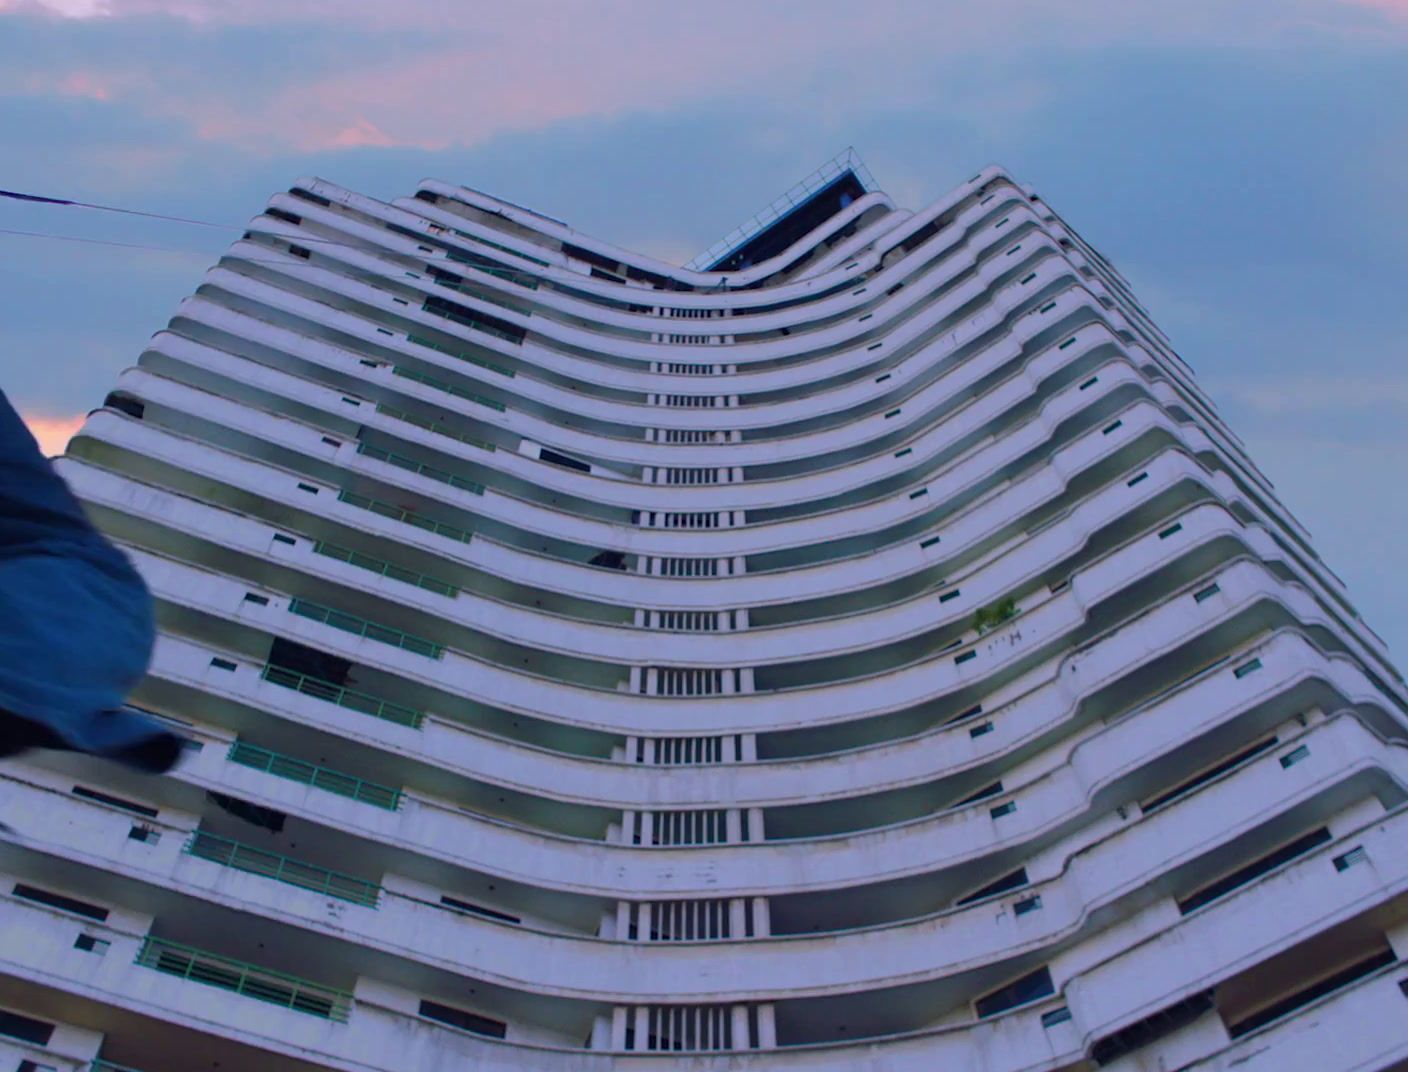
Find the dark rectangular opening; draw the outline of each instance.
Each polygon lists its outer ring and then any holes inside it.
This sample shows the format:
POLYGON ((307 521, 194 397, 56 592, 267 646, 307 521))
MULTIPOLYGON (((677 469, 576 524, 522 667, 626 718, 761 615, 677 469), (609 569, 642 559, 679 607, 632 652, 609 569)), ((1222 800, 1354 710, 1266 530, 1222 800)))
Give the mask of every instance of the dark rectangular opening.
POLYGON ((1236 870, 1178 902, 1179 911, 1185 915, 1218 899, 1253 881, 1262 875, 1309 852, 1332 839, 1329 831, 1323 827, 1303 835, 1266 855, 1236 870))
POLYGON ((1153 811, 1190 792, 1254 757, 1277 745, 1277 737, 1272 736, 1242 750, 1213 766, 1146 801, 1140 806, 1145 813, 1153 811))
POLYGON ((278 636, 274 640, 267 659, 268 664, 305 676, 317 679, 341 687, 346 684, 353 664, 348 660, 278 636))
POLYGON ((424 1017, 483 1036, 499 1039, 506 1037, 506 1023, 460 1009, 423 999, 419 1006, 419 1014, 424 1017))
POLYGON ((73 795, 154 819, 158 814, 158 809, 120 797, 79 785, 75 785, 70 791, 73 795))
POLYGON ((547 448, 540 448, 540 459, 555 465, 577 471, 591 473, 590 465, 547 448))
POLYGON ((975 1004, 976 1013, 980 1020, 1054 994, 1054 985, 1048 968, 1044 966, 977 1000, 975 1004))
POLYGON ((13 889, 13 896, 79 915, 98 922, 103 922, 108 918, 109 910, 100 906, 58 893, 18 882, 13 889))
POLYGON ((963 906, 1019 888, 1028 884, 1029 880, 1025 868, 1020 868, 955 901, 955 906, 963 906))
POLYGON ((441 895, 441 904, 453 910, 518 925, 521 921, 520 918, 503 912, 446 895, 441 895))
POLYGON ((1330 975, 1262 1009, 1228 1028, 1229 1035, 1235 1039, 1279 1019, 1316 1000, 1348 985, 1394 962, 1396 958, 1391 949, 1386 949, 1330 975))
POLYGON ((39 1046, 47 1045, 57 1025, 6 1010, 0 1010, 0 1033, 39 1046))

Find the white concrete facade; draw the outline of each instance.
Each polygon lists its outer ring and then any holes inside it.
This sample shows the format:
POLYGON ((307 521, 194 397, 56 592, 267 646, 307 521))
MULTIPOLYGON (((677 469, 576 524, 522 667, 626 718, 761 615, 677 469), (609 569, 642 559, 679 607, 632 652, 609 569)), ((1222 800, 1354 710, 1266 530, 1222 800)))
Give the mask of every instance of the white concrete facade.
POLYGON ((53 755, 7 764, 0 777, 11 838, 0 861, 0 1069, 53 1070, 757 1070, 1408 1069, 1408 692, 1379 640, 1118 273, 1028 187, 992 166, 918 213, 896 207, 846 155, 685 269, 624 252, 519 206, 438 181, 388 205, 312 177, 275 196, 90 417, 59 467, 94 518, 131 555, 157 597, 162 636, 133 704, 177 723, 192 742, 179 769, 159 780, 53 755))

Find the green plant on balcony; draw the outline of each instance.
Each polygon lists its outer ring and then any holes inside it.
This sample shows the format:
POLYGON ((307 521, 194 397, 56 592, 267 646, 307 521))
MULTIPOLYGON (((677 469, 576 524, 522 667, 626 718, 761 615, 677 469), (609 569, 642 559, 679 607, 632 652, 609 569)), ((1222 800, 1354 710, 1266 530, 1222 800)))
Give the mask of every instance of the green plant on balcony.
POLYGON ((973 626, 980 635, 985 634, 1017 616, 1018 610, 1014 597, 1007 597, 979 609, 975 613, 973 626))

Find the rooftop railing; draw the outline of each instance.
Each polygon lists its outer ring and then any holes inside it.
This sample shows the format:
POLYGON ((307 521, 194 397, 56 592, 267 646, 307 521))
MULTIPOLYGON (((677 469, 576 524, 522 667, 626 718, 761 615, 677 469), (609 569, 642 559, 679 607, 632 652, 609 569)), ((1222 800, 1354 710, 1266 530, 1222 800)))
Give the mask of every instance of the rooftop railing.
POLYGON ((852 172, 867 192, 877 190, 877 184, 853 148, 849 147, 786 191, 753 217, 726 235, 683 267, 697 271, 706 271, 723 257, 755 236, 848 170, 852 172))

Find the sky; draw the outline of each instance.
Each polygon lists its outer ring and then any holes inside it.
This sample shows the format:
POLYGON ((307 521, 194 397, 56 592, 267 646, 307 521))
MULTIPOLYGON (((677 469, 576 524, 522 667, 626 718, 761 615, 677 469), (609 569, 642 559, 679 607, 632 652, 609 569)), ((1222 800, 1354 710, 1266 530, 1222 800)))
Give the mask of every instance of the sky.
POLYGON ((212 227, 0 201, 0 228, 129 244, 122 247, 0 233, 0 385, 54 452, 269 195, 314 174, 383 199, 407 195, 424 176, 465 183, 566 220, 579 231, 681 264, 849 144, 898 203, 918 208, 995 162, 1029 182, 1120 269, 1295 513, 1402 666, 1408 659, 1408 105, 1408 0, 865 0, 711 0, 705 3, 516 0, 510 4, 384 0, 0 0, 0 187, 184 216, 212 227))

